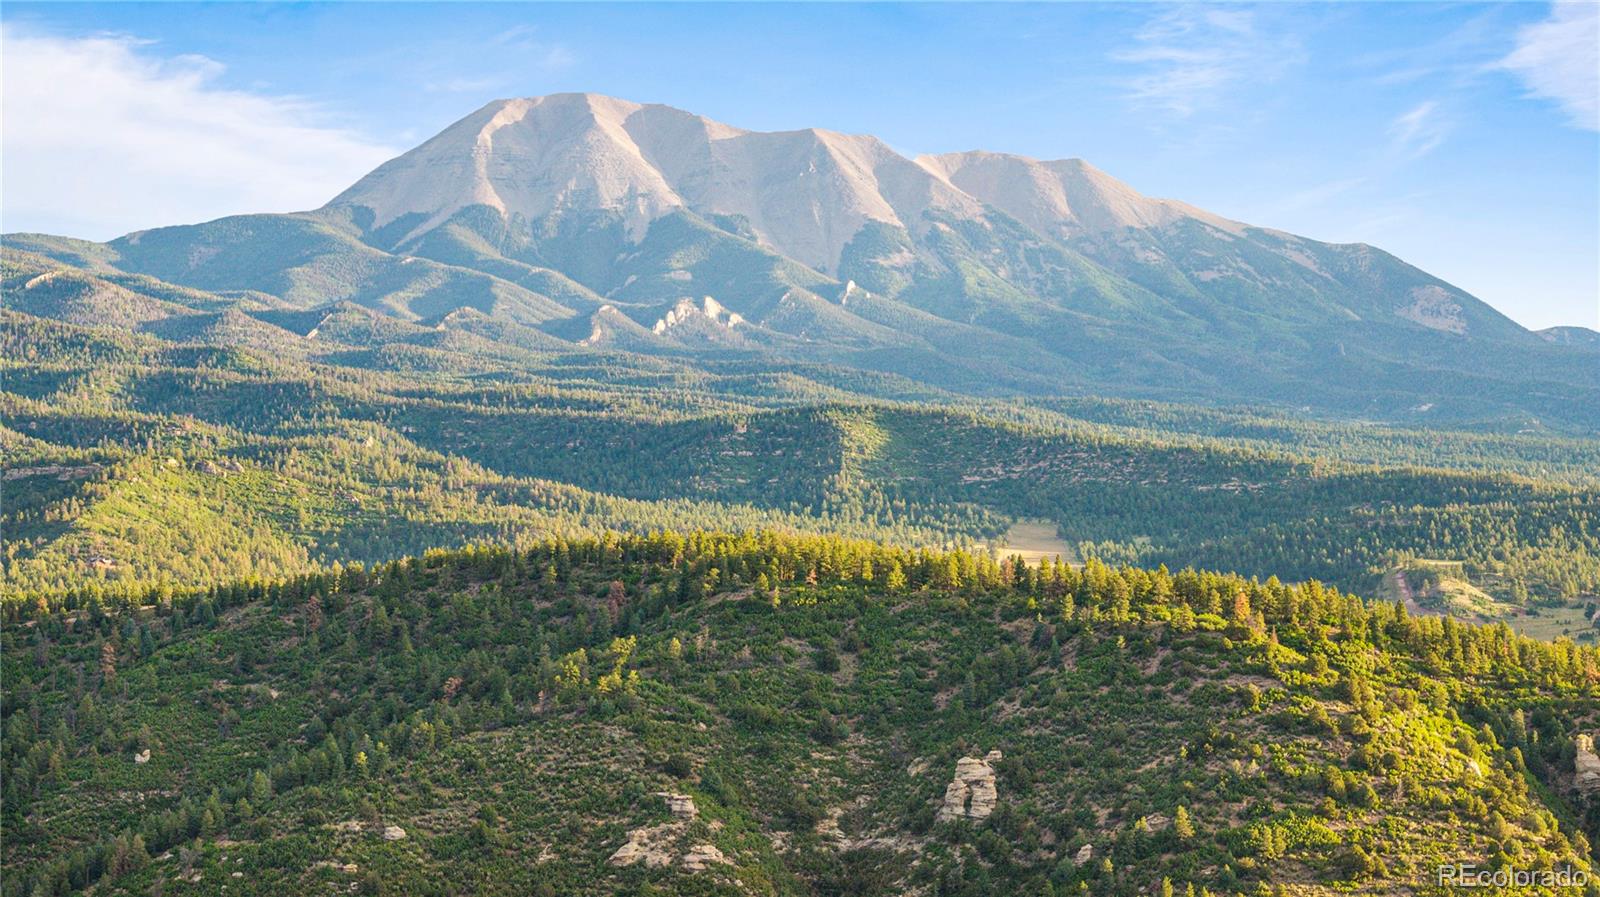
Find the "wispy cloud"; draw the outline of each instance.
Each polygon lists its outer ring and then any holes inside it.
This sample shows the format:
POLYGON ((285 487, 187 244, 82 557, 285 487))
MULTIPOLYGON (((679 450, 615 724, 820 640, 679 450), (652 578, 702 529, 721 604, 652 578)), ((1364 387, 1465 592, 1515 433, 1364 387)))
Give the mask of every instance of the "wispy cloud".
POLYGON ((544 39, 535 25, 520 25, 505 30, 494 36, 492 43, 514 50, 536 67, 548 71, 553 71, 568 68, 577 62, 577 55, 563 44, 544 39))
POLYGON ((1319 207, 1332 200, 1366 184, 1369 179, 1364 175, 1325 182, 1291 193, 1274 207, 1279 211, 1291 211, 1319 207))
POLYGON ((1132 45, 1111 53, 1113 61, 1137 66, 1142 70, 1125 82, 1131 99, 1185 118, 1221 99, 1230 91, 1243 85, 1274 80, 1287 68, 1301 61, 1304 55, 1297 37, 1262 27, 1255 10, 1235 7, 1187 5, 1163 10, 1134 32, 1132 45))
POLYGON ((317 207, 396 151, 348 130, 330 126, 319 108, 294 98, 220 87, 223 64, 201 56, 156 56, 150 44, 127 36, 57 37, 0 25, 4 112, 2 225, 6 230, 47 229, 103 239, 141 227, 199 221, 237 212, 286 211, 317 207))
POLYGON ((451 78, 440 81, 431 81, 424 84, 424 89, 433 93, 481 93, 498 89, 508 84, 510 80, 501 76, 479 78, 451 78))
POLYGON ((1435 100, 1429 100, 1420 103, 1391 121, 1389 128, 1392 150, 1405 160, 1415 160, 1427 155, 1443 143, 1451 126, 1435 100))
POLYGON ((1600 131, 1600 4, 1587 0, 1554 3, 1547 19, 1518 29, 1515 51, 1500 61, 1500 67, 1515 73, 1534 96, 1556 101, 1565 112, 1573 125, 1583 129, 1600 131))
POLYGON ((1353 70, 1369 73, 1371 83, 1380 87, 1428 83, 1436 89, 1466 89, 1483 78, 1487 66, 1505 52, 1508 11, 1506 6, 1490 6, 1476 10, 1464 19, 1431 38, 1425 38, 1382 49, 1357 52, 1343 62, 1353 70))
POLYGON ((536 25, 518 25, 489 35, 476 38, 468 45, 452 45, 449 52, 439 54, 417 72, 423 90, 437 94, 464 94, 479 95, 516 89, 527 84, 530 77, 549 75, 568 69, 578 63, 577 55, 561 43, 544 39, 536 25), (456 65, 464 60, 471 60, 465 65, 456 65))

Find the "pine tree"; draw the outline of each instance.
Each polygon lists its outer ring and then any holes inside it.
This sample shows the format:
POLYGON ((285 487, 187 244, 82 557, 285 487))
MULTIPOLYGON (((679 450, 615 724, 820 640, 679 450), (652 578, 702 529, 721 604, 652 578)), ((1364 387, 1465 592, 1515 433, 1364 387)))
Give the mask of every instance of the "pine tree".
POLYGON ((907 586, 907 578, 899 562, 900 561, 894 561, 886 578, 886 585, 889 591, 898 593, 905 590, 907 586))
POLYGON ((251 778, 248 791, 248 795, 252 802, 259 804, 267 800, 272 795, 272 783, 264 771, 258 769, 251 778))
POLYGON ((1179 805, 1176 810, 1173 823, 1174 832, 1179 838, 1187 840, 1195 836, 1195 830, 1185 806, 1179 805))

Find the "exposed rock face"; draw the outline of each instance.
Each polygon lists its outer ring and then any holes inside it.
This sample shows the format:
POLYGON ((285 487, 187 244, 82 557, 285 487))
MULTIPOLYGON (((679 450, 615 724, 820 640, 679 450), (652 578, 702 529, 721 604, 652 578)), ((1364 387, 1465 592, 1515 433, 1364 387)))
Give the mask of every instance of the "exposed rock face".
POLYGON ((1093 859, 1094 852, 1092 844, 1084 844, 1077 852, 1073 859, 1075 865, 1081 866, 1087 863, 1093 859))
POLYGON ((1462 306, 1454 299, 1449 291, 1437 285, 1412 288, 1409 294, 1411 304, 1396 311, 1396 315, 1431 329, 1463 334, 1467 331, 1467 324, 1462 318, 1462 306))
POLYGON ((670 842, 678 827, 670 823, 663 826, 641 828, 630 832, 628 840, 609 858, 608 863, 613 866, 624 866, 642 863, 652 868, 670 865, 674 857, 670 842))
POLYGON ((965 757, 958 760, 954 779, 947 788, 943 804, 937 814, 937 821, 944 822, 960 818, 983 819, 991 815, 997 801, 995 774, 992 764, 1002 758, 1002 752, 995 750, 990 752, 982 759, 965 757))
POLYGON ((662 334, 679 325, 695 319, 731 329, 747 322, 740 314, 730 311, 710 296, 705 296, 698 305, 690 298, 681 299, 663 318, 658 320, 652 328, 653 333, 662 334))
POLYGON ((743 217, 760 242, 819 270, 833 268, 847 243, 870 221, 919 230, 928 227, 925 212, 943 210, 969 216, 981 213, 981 204, 932 171, 894 152, 877 138, 814 129, 773 133, 749 132, 666 106, 641 104, 593 94, 562 94, 540 97, 498 100, 467 116, 427 142, 375 170, 334 200, 332 205, 370 208, 379 227, 411 213, 421 214, 408 239, 445 223, 456 212, 472 205, 489 206, 507 217, 536 221, 571 211, 606 210, 618 216, 635 242, 653 221, 677 209, 743 217))
POLYGON ((383 833, 384 840, 389 841, 397 841, 406 838, 407 834, 403 828, 399 826, 390 824, 385 827, 383 833))
POLYGON ((680 841, 688 832, 690 824, 697 816, 697 810, 690 796, 669 792, 656 792, 666 802, 673 819, 664 824, 636 829, 629 833, 628 840, 612 854, 607 863, 613 866, 626 866, 642 863, 649 868, 659 868, 676 865, 685 872, 701 872, 713 865, 731 864, 731 860, 713 845, 704 843, 692 845, 680 853, 680 841))
POLYGON ((1593 737, 1587 734, 1579 734, 1576 739, 1575 772, 1574 784, 1579 791, 1585 794, 1592 794, 1600 792, 1600 756, 1596 755, 1593 737))
POLYGON ((699 844, 694 846, 680 858, 679 863, 682 869, 689 872, 702 871, 714 864, 732 864, 730 860, 717 848, 710 844, 699 844))
POLYGON ((975 151, 919 156, 916 164, 939 175, 966 194, 1003 211, 1041 233, 1053 235, 1116 231, 1122 228, 1155 228, 1186 219, 1198 220, 1227 233, 1242 233, 1244 225, 1176 201, 1147 198, 1080 159, 1044 161, 1008 154, 975 151))
POLYGON ((0 479, 8 481, 38 476, 53 476, 62 481, 85 478, 99 472, 101 467, 95 464, 79 466, 67 466, 57 465, 13 468, 5 470, 0 479))
POLYGON ((148 763, 151 757, 151 752, 148 748, 135 754, 133 758, 135 764, 143 764, 148 763))
POLYGON ((685 819, 693 819, 697 814, 697 809, 691 797, 687 795, 665 792, 658 792, 657 795, 661 797, 667 802, 669 811, 674 818, 685 819))

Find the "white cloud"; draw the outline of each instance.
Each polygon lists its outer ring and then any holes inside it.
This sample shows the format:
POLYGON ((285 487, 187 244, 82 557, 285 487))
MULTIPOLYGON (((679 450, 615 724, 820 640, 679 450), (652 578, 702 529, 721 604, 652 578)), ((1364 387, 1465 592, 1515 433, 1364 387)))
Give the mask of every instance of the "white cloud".
POLYGON ((1576 127, 1600 131, 1600 4, 1589 0, 1553 3, 1549 18, 1523 27, 1517 32, 1516 49, 1500 62, 1500 67, 1515 72, 1533 95, 1558 102, 1576 127))
POLYGON ((1396 117, 1390 124, 1389 131, 1392 147, 1397 154, 1408 160, 1421 158, 1436 149, 1444 140, 1450 125, 1440 113, 1437 101, 1430 100, 1420 103, 1408 111, 1396 117))
POLYGON ((1219 99, 1226 91, 1240 86, 1274 80, 1287 68, 1304 58, 1296 38, 1262 28, 1253 9, 1185 5, 1166 10, 1150 19, 1133 36, 1135 45, 1110 54, 1114 61, 1142 66, 1144 71, 1127 82, 1128 93, 1134 100, 1185 117, 1219 99))
POLYGON ((233 213, 299 210, 318 207, 396 151, 349 131, 327 126, 316 107, 294 98, 226 89, 217 84, 223 65, 199 56, 158 57, 149 44, 123 35, 65 39, 0 25, 0 52, 3 56, 3 128, 0 132, 0 159, 3 163, 3 197, 0 201, 0 227, 7 231, 46 230, 99 240, 153 226, 203 221, 233 213))

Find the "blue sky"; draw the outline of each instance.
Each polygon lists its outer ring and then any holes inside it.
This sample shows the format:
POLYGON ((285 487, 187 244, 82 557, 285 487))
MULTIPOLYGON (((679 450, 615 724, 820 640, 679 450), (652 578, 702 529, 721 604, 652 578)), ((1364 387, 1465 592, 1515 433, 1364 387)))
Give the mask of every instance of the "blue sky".
POLYGON ((11 2, 3 6, 3 191, 0 226, 104 239, 130 230, 248 212, 317 207, 369 168, 496 97, 583 90, 678 106, 745 128, 822 127, 875 134, 906 154, 983 148, 1047 158, 1082 157, 1148 194, 1178 198, 1231 217, 1327 240, 1372 242, 1484 298, 1526 325, 1600 324, 1600 124, 1596 80, 1600 5, 1582 4, 1064 5, 244 5, 41 5, 11 2))

